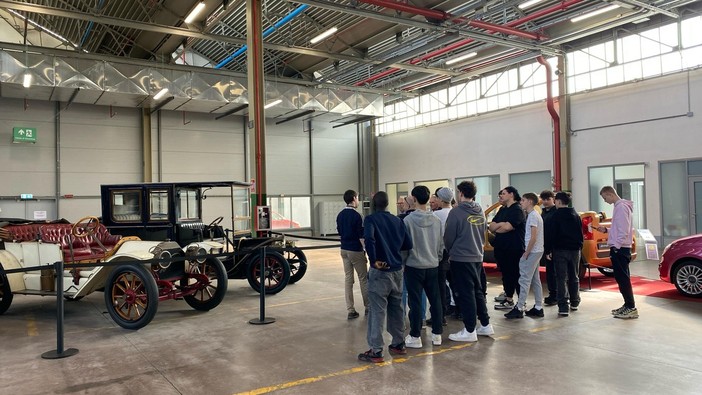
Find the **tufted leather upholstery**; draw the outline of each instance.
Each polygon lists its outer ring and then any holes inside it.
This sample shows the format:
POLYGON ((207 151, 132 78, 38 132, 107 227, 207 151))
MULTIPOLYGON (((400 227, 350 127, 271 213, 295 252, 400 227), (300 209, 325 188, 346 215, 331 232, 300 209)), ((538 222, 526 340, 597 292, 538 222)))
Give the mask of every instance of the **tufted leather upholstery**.
POLYGON ((72 224, 62 223, 46 224, 36 223, 34 224, 12 225, 7 225, 3 229, 9 232, 11 240, 19 242, 28 241, 41 241, 46 243, 59 244, 62 250, 65 262, 103 258, 107 251, 112 250, 122 237, 118 235, 112 235, 103 224, 99 225, 95 233, 95 237, 100 241, 105 248, 103 249, 97 241, 92 237, 76 237, 71 234, 72 224), (71 257, 71 247, 73 250, 73 260, 71 257))

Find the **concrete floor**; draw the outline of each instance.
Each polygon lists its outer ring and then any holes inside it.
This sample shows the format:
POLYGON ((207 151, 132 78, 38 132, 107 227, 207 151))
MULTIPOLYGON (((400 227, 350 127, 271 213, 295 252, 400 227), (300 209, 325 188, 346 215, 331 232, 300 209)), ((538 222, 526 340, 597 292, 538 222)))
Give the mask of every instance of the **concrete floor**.
MULTIPOLYGON (((367 350, 365 318, 347 321, 344 301, 343 272, 337 249, 307 251, 310 265, 306 276, 298 283, 267 299, 267 315, 278 319, 273 325, 253 326, 247 320, 258 317, 259 298, 245 280, 230 280, 228 295, 220 306, 208 313, 195 312, 182 301, 163 302, 154 320, 142 330, 128 331, 116 326, 105 312, 102 293, 95 293, 80 301, 66 304, 65 347, 79 348, 80 353, 67 359, 45 360, 39 355, 56 347, 54 299, 29 296, 16 296, 12 306, 0 319, 0 394, 223 394, 246 393, 397 394, 467 393, 488 394, 517 393, 564 394, 642 394, 646 393, 699 394, 702 375, 699 334, 702 321, 702 303, 638 296, 639 320, 614 320, 608 311, 623 304, 618 293, 598 291, 584 292, 580 311, 559 319, 555 307, 547 307, 546 318, 507 321, 499 311, 490 311, 496 335, 473 344, 449 342, 447 335, 461 329, 461 323, 450 318, 442 346, 432 348, 428 333, 424 334, 425 349, 411 350, 405 358, 393 358, 386 352, 386 363, 377 365, 358 362, 357 353, 367 350)), ((491 278, 490 298, 499 293, 498 278, 491 278)), ((356 289, 357 303, 363 303, 356 289)))

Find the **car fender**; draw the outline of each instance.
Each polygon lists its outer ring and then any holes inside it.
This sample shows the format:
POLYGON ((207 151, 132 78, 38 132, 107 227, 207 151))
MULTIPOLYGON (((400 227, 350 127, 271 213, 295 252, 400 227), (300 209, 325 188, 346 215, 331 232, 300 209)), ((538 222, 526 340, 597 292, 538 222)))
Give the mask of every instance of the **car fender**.
MULTIPOLYGON (((4 250, 0 250, 0 264, 4 270, 18 269, 22 267, 19 261, 13 254, 8 251, 4 250)), ((8 282, 12 291, 16 292, 25 290, 26 286, 25 285, 23 272, 18 272, 16 273, 7 274, 8 282)))

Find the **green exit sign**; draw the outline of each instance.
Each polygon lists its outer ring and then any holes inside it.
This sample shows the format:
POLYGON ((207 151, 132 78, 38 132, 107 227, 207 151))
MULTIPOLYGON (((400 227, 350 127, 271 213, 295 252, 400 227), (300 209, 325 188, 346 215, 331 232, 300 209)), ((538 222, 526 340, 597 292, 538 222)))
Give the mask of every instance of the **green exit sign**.
POLYGON ((13 127, 13 143, 28 142, 32 143, 36 143, 37 139, 37 129, 29 127, 13 127))

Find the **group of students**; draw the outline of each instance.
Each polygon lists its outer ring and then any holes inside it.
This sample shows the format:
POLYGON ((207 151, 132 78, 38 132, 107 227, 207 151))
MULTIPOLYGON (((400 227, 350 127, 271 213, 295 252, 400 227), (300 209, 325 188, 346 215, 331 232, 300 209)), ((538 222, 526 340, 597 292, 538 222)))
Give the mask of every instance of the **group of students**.
MULTIPOLYGON (((534 209, 539 203, 539 197, 527 192, 522 198, 514 187, 509 186, 500 191, 499 197, 502 207, 489 225, 481 206, 474 201, 478 190, 472 181, 465 181, 456 186, 457 197, 450 188, 439 188, 433 196, 427 186, 419 185, 412 189, 411 196, 398 201, 398 207, 407 201, 408 206, 399 217, 387 211, 389 200, 386 192, 377 192, 372 199, 373 213, 363 219, 357 211, 358 195, 351 189, 343 195, 347 206, 337 215, 337 228, 341 241, 341 252, 345 274, 345 290, 348 319, 360 317, 354 306, 353 288, 355 271, 359 279, 367 321, 367 339, 370 349, 358 355, 358 360, 377 363, 383 361, 383 328, 385 324, 392 339, 387 351, 395 355, 405 355, 408 348, 422 348, 421 330, 424 319, 423 293, 430 304, 432 345, 441 345, 445 313, 452 295, 464 325, 462 330, 448 336, 451 341, 476 342, 479 336, 489 336, 494 334, 487 308, 485 273, 483 267, 483 259, 486 229, 495 235, 493 243, 497 263, 502 275, 504 292, 496 298, 495 309, 508 309, 505 318, 544 317, 543 306, 558 304, 561 317, 577 309, 580 303, 579 292, 578 267, 583 240, 582 227, 578 213, 570 207, 570 196, 563 192, 543 191, 540 196, 543 203, 542 216, 534 209), (544 301, 538 266, 543 257, 546 263, 549 289, 549 295, 544 301), (403 289, 408 295, 410 332, 405 337, 405 314, 402 305, 403 289), (535 305, 531 310, 525 310, 530 287, 534 289, 535 305), (451 295, 445 292, 448 277, 451 295), (516 305, 513 298, 515 292, 519 296, 516 305), (456 197, 455 207, 450 203, 456 197)), ((623 223, 615 228, 614 220, 609 235, 616 234, 611 253, 622 254, 619 276, 615 265, 615 276, 618 282, 628 279, 628 260, 624 266, 625 246, 618 231, 627 227, 623 223)), ((637 313, 631 297, 623 292, 625 305, 611 313, 619 318, 636 318, 637 313)), ((606 202, 615 204, 615 218, 618 210, 607 186, 601 194, 606 202)))

